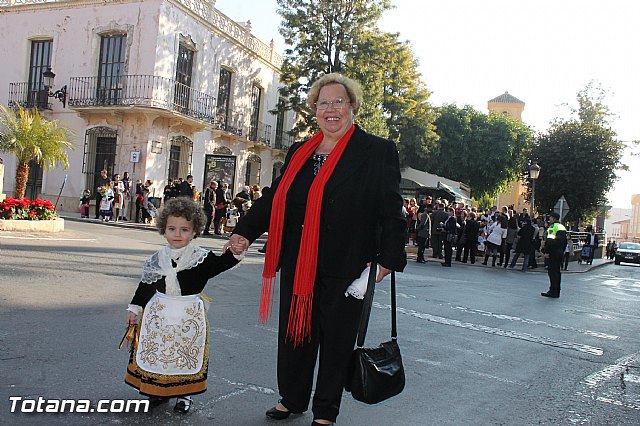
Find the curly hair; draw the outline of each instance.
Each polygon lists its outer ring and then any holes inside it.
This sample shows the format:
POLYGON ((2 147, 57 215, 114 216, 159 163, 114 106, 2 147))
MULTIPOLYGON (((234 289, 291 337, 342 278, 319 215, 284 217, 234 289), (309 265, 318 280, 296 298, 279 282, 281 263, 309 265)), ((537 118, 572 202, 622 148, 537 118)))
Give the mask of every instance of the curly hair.
POLYGON ((312 84, 307 96, 307 105, 316 113, 316 108, 315 104, 318 99, 320 91, 324 86, 332 84, 339 84, 344 87, 349 97, 354 114, 357 114, 362 103, 363 97, 363 93, 359 83, 354 80, 337 73, 329 73, 331 74, 326 74, 312 84))
POLYGON ((167 201, 162 211, 156 220, 156 225, 161 235, 164 235, 168 218, 169 216, 182 217, 188 221, 192 222, 195 234, 194 238, 197 238, 203 232, 206 221, 206 218, 202 210, 195 203, 191 198, 185 197, 177 197, 167 201))

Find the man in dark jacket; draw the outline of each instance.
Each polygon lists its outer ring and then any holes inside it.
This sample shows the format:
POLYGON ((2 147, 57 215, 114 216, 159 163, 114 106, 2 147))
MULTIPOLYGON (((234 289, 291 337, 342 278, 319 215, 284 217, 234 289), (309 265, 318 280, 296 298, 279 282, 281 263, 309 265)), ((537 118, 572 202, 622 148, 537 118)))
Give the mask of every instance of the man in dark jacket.
POLYGON ((474 212, 470 212, 464 228, 465 243, 462 261, 463 263, 467 263, 467 260, 470 254, 470 263, 473 264, 475 263, 475 256, 477 248, 478 240, 479 228, 479 224, 476 219, 476 215, 474 212))
POLYGON ((458 224, 455 215, 455 209, 452 207, 447 207, 447 213, 448 217, 444 223, 444 230, 445 234, 444 239, 444 262, 440 266, 451 267, 452 256, 453 246, 457 240, 458 237, 457 232, 458 224))
POLYGON ((194 198, 193 187, 192 189, 193 176, 189 174, 186 178, 186 180, 179 184, 178 189, 178 196, 189 197, 192 199, 194 198))
POLYGON ((426 263, 424 256, 424 252, 429 238, 431 234, 431 220, 429 214, 424 210, 421 215, 419 222, 416 229, 416 234, 418 246, 417 259, 417 263, 426 263))
POLYGON ((443 210, 443 206, 441 203, 437 203, 435 209, 432 213, 431 220, 431 244, 433 251, 433 257, 443 259, 442 251, 442 247, 444 234, 444 223, 449 217, 447 213, 443 210))
POLYGON ((535 230, 531 223, 531 219, 527 215, 523 220, 522 226, 518 232, 518 240, 516 244, 515 254, 509 267, 514 268, 521 253, 524 257, 522 272, 526 272, 528 268, 531 253, 534 251, 534 245, 533 238, 535 230))

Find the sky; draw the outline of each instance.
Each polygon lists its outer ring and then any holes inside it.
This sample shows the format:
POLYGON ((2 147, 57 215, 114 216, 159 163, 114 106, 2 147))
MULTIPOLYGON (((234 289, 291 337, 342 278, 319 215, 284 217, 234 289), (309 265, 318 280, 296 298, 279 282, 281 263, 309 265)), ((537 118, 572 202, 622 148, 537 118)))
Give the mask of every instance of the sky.
MULTIPOLYGON (((420 66, 423 81, 432 94, 430 100, 433 105, 452 103, 462 106, 468 104, 481 111, 487 111, 487 101, 507 91, 525 103, 522 119, 536 131, 545 131, 554 117, 569 118, 569 107, 576 107, 575 96, 592 79, 608 92, 604 100, 614 115, 610 123, 621 141, 640 140, 640 30, 638 26, 640 2, 635 0, 484 0, 391 0, 395 8, 384 13, 380 26, 384 31, 400 33, 400 39, 409 41, 420 66)), ((253 35, 268 43, 272 38, 280 51, 284 50, 284 42, 278 31, 280 20, 276 0, 216 0, 215 8, 236 21, 251 21, 253 35)), ((629 208, 632 193, 640 193, 640 156, 632 156, 627 152, 622 162, 631 168, 629 172, 618 172, 621 178, 608 196, 612 207, 629 208)), ((577 169, 575 179, 584 179, 577 169)))

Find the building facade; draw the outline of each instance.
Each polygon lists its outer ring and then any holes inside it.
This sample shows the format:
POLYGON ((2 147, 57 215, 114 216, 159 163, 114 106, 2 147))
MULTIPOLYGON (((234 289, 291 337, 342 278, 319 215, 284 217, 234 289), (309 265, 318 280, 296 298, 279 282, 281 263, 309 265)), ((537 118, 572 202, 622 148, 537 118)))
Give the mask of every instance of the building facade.
MULTIPOLYGON (((47 119, 55 119, 74 133, 69 169, 55 168, 44 171, 32 163, 26 197, 56 198, 65 181, 58 209, 72 211, 78 208, 78 198, 84 189, 95 191, 95 177, 105 168, 108 175, 129 173, 133 181, 152 179, 151 193, 159 198, 168 179, 184 178, 190 173, 199 192, 211 179, 228 182, 235 194, 244 185, 268 185, 280 172, 286 152, 292 141, 288 135, 296 116, 289 112, 274 113, 278 99, 279 75, 282 58, 273 48, 251 35, 251 23, 236 23, 215 8, 214 0, 0 0, 0 54, 5 60, 0 78, 0 103, 11 106, 37 107, 47 119), (55 73, 54 85, 47 85, 47 71, 55 73)), ((4 188, 9 195, 14 191, 15 159, 4 154, 5 172, 4 188)))

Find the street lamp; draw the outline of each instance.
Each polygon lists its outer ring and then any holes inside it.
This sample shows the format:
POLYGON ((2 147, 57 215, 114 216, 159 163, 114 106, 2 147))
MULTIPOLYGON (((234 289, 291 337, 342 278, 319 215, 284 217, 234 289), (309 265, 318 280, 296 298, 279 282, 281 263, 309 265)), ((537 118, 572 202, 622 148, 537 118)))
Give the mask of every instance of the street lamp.
POLYGON ((46 71, 44 71, 42 75, 45 88, 48 93, 48 97, 53 97, 59 100, 63 104, 63 108, 66 107, 67 89, 66 85, 60 89, 54 92, 50 91, 53 87, 55 74, 49 66, 46 71))
POLYGON ((532 199, 531 203, 532 207, 532 217, 535 217, 535 183, 539 176, 540 171, 541 167, 535 162, 534 162, 530 164, 529 169, 530 174, 529 177, 532 181, 532 199))

